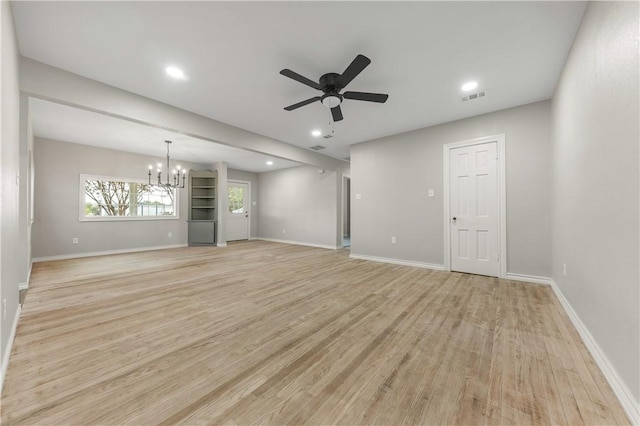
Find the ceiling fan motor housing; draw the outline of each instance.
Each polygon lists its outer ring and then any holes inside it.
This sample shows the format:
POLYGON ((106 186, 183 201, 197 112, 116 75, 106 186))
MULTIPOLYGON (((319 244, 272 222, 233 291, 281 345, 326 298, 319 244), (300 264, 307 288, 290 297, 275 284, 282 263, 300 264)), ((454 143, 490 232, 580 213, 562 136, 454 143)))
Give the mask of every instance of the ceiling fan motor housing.
POLYGON ((339 82, 340 74, 334 73, 327 73, 320 77, 319 83, 324 93, 338 93, 344 86, 339 82))
POLYGON ((324 94, 321 99, 321 103, 328 108, 334 108, 341 104, 343 97, 338 93, 343 87, 339 81, 340 74, 334 73, 327 73, 320 77, 319 83, 322 87, 322 91, 326 94, 324 94))

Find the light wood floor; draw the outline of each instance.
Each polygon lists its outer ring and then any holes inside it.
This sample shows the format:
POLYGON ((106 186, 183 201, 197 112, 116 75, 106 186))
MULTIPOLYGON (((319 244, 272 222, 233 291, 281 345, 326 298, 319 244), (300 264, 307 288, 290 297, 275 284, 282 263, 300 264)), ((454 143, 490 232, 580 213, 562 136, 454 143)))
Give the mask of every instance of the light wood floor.
POLYGON ((470 275, 435 271, 349 259, 347 252, 254 241, 231 244, 226 248, 186 248, 34 264, 2 396, 2 424, 279 424, 473 425, 492 424, 628 424, 627 418, 549 287, 470 275))

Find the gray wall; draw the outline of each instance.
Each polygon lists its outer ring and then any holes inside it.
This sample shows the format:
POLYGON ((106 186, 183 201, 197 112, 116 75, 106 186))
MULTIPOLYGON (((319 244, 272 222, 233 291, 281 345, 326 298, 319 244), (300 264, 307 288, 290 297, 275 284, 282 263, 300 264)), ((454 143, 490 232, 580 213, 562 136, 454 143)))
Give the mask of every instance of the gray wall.
POLYGON ((354 145, 351 151, 351 230, 353 254, 372 256, 439 265, 444 264, 443 185, 443 144, 504 133, 506 137, 507 225, 507 272, 543 277, 551 277, 550 191, 551 187, 551 110, 549 101, 544 101, 354 145), (428 189, 435 189, 435 197, 427 197, 428 189), (397 244, 391 246, 391 236, 396 236, 397 244), (360 194, 362 199, 355 199, 356 194, 360 194))
POLYGON ((33 153, 33 147, 34 141, 31 122, 31 118, 29 110, 29 98, 21 94, 20 101, 20 135, 19 158, 19 166, 21 183, 19 187, 19 213, 18 236, 19 241, 18 254, 18 259, 21 264, 20 277, 20 284, 26 286, 28 281, 31 264, 31 230, 32 212, 31 208, 33 203, 32 178, 33 179, 30 160, 33 153))
POLYGON ((259 234, 258 229, 258 217, 260 212, 258 202, 258 174, 254 173, 232 169, 228 169, 227 176, 228 180, 236 180, 250 182, 251 190, 250 224, 250 238, 257 238, 259 234))
MULTIPOLYGON (((35 221, 33 227, 32 249, 34 258, 71 255, 101 251, 122 250, 183 244, 187 244, 188 192, 186 188, 179 190, 179 219, 110 222, 102 221, 79 221, 79 174, 89 174, 120 177, 146 177, 146 165, 155 160, 148 156, 117 151, 58 141, 36 138, 34 157, 36 174, 35 179, 35 221), (79 244, 71 244, 74 237, 79 238, 79 244), (168 232, 172 232, 172 238, 168 237, 168 232)), ((211 167, 182 162, 187 169, 208 169, 211 167)))
MULTIPOLYGON (((18 81, 18 53, 10 2, 2 1, 0 5, 1 47, 1 71, 0 90, 1 94, 0 143, 0 171, 1 175, 0 196, 0 297, 4 303, 0 303, 0 360, 3 368, 0 380, 4 380, 4 373, 8 360, 7 350, 10 335, 18 307, 18 286, 20 281, 26 274, 26 262, 18 257, 23 245, 19 239, 20 187, 15 183, 20 170, 19 152, 20 136, 19 120, 20 108, 20 97, 18 81), (6 302, 6 310, 2 307, 6 302)), ((20 186, 25 185, 26 179, 20 181, 20 186)))
POLYGON ((639 109, 638 2, 595 2, 588 5, 553 100, 554 135, 553 250, 553 279, 628 387, 636 401, 640 400, 639 257, 639 144, 640 136, 638 126, 639 109), (562 265, 567 264, 567 277, 563 276, 562 265))
POLYGON ((258 174, 258 184, 259 188, 258 201, 260 212, 258 221, 259 233, 260 238, 276 239, 322 246, 336 247, 339 232, 338 221, 341 213, 339 199, 338 186, 342 178, 339 172, 329 172, 319 173, 317 168, 306 166, 302 166, 276 171, 258 174))
POLYGON ((226 246, 226 229, 228 202, 228 186, 227 182, 228 178, 227 176, 228 172, 227 163, 223 161, 219 161, 214 163, 209 169, 217 171, 217 189, 216 187, 217 197, 216 201, 217 207, 216 215, 217 219, 216 230, 216 242, 218 246, 226 246))

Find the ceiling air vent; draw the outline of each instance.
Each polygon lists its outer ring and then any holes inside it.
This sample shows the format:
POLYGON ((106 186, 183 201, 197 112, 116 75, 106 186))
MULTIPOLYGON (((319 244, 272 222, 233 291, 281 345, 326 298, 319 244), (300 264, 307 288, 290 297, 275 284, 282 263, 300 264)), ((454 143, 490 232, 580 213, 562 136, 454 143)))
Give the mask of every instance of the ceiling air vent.
POLYGON ((316 151, 317 151, 327 148, 325 147, 320 145, 316 145, 309 148, 316 151))
POLYGON ((461 101, 466 102, 471 100, 475 100, 483 97, 487 94, 486 90, 484 90, 479 92, 470 94, 465 96, 461 97, 461 101))

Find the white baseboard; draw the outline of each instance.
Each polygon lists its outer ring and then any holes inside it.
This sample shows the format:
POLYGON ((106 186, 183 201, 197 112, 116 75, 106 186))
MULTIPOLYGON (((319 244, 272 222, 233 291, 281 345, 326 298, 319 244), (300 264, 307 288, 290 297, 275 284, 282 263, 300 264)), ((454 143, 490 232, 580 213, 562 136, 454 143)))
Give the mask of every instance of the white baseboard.
POLYGON ((20 282, 18 286, 19 290, 25 290, 29 288, 30 277, 31 275, 33 264, 33 262, 30 262, 29 269, 28 267, 26 282, 21 283, 20 282))
POLYGON ((289 244, 299 245, 320 248, 335 250, 339 248, 336 246, 318 244, 298 241, 286 240, 266 238, 263 238, 259 237, 254 239, 259 240, 274 242, 289 244))
POLYGON ((553 281, 550 277, 543 277, 530 275, 510 273, 507 273, 505 279, 510 280, 539 284, 552 286, 553 281))
POLYGON ((350 258, 364 260, 393 264, 436 270, 445 270, 444 265, 427 263, 414 261, 410 261, 397 259, 355 254, 350 254, 350 258))
POLYGON ((633 424, 640 425, 640 406, 639 402, 635 400, 632 394, 591 334, 563 294, 555 282, 551 279, 551 287, 570 319, 572 323, 580 335, 584 343, 596 362, 633 424))
POLYGON ((14 318, 11 330, 5 351, 3 354, 0 375, 0 394, 2 391, 5 377, 9 363, 9 360, 11 353, 14 341, 18 323, 21 313, 22 307, 18 304, 16 312, 14 318))
POLYGON ((89 252, 68 254, 62 255, 52 256, 33 258, 33 263, 48 261, 58 260, 73 259, 78 258, 99 256, 130 253, 136 252, 160 250, 175 248, 187 247, 187 244, 177 244, 175 245, 156 246, 148 247, 144 247, 127 249, 113 250, 89 252))

